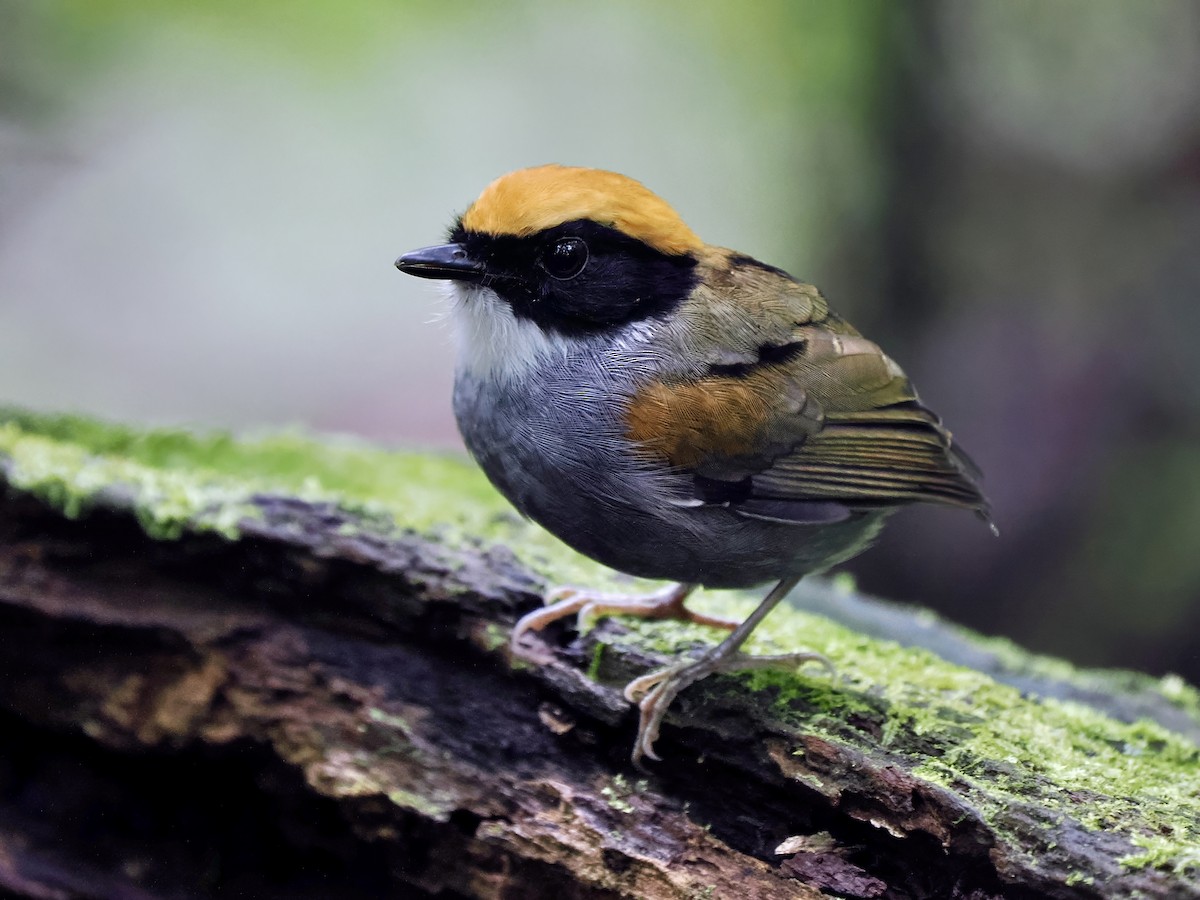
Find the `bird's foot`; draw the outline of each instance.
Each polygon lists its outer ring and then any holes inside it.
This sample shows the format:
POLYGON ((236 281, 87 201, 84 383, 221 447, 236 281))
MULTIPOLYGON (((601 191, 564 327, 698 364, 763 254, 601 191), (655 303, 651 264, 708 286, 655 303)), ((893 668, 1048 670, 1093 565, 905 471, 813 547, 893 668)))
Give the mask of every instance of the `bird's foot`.
POLYGON ((726 651, 722 645, 708 651, 697 660, 678 663, 644 675, 630 682, 624 689, 624 696, 629 702, 638 704, 640 712, 639 728, 632 753, 632 762, 640 768, 643 756, 656 761, 660 759, 652 748, 659 735, 660 726, 672 702, 683 689, 713 673, 763 668, 796 668, 808 662, 818 662, 832 675, 836 674, 832 662, 822 654, 812 651, 757 656, 726 651))
POLYGON ((617 614, 656 619, 674 619, 731 630, 737 627, 737 622, 695 612, 684 604, 696 586, 689 584, 675 584, 646 595, 635 596, 601 593, 573 587, 562 587, 550 591, 546 597, 547 605, 524 616, 515 624, 511 636, 511 647, 514 655, 525 656, 520 647, 521 638, 529 631, 539 631, 556 621, 572 615, 576 615, 576 628, 581 633, 585 631, 590 620, 600 616, 617 614))

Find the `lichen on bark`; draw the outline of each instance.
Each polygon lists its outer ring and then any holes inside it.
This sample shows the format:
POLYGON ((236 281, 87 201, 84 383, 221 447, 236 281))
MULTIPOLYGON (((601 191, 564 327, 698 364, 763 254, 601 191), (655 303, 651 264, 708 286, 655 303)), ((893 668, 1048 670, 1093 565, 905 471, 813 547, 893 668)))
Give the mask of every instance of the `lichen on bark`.
MULTIPOLYGON (((41 683, 59 711, 48 717, 14 694, 3 707, 32 728, 73 731, 105 747, 255 745, 302 774, 310 790, 337 802, 352 832, 378 841, 420 826, 429 841, 511 867, 558 865, 584 896, 677 896, 735 883, 738 865, 781 890, 829 889, 899 897, 921 889, 907 872, 918 859, 936 884, 998 897, 1011 888, 1048 896, 1200 896, 1200 701, 1179 678, 1083 671, 855 594, 844 582, 814 582, 768 619, 753 638, 759 650, 817 649, 835 662, 838 673, 763 671, 713 678, 681 694, 659 744, 668 762, 646 778, 626 766, 633 718, 618 689, 632 674, 715 639, 699 626, 606 619, 582 637, 557 626, 544 636, 547 666, 511 665, 504 630, 548 583, 627 584, 512 514, 468 462, 454 457, 380 450, 354 441, 288 433, 244 438, 174 429, 138 430, 82 418, 0 413, 0 478, 7 486, 0 521, 14 536, 0 555, 0 609, 54 623, 47 639, 41 683), (117 661, 83 667, 55 637, 87 624, 103 649, 114 625, 175 636, 130 671, 117 661), (164 588, 152 595, 112 584, 88 561, 53 549, 64 544, 89 548, 164 588), (827 832, 835 851, 774 855, 788 839, 827 832), (86 527, 92 521, 137 523, 117 539, 86 527), (293 685, 282 692, 245 686, 256 678, 293 685), (441 682, 453 682, 469 701, 437 694, 441 682), (501 708, 509 724, 483 720, 501 708), (711 868, 679 862, 690 853, 711 868), (417 691, 414 671, 432 681, 417 691)), ((732 616, 749 612, 754 596, 721 592, 705 597, 706 608, 732 616)), ((465 876, 453 889, 488 897, 487 890, 465 876)), ((32 666, 25 647, 8 660, 13 671, 32 666)), ((434 890, 426 872, 405 882, 434 890)))

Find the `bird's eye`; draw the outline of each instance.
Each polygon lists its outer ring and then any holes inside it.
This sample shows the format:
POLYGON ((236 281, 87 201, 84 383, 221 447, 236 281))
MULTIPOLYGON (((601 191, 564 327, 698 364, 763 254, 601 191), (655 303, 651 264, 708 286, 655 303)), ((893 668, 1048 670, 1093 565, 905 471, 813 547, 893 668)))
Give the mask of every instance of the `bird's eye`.
POLYGON ((581 238, 570 237, 559 239, 544 250, 540 264, 550 276, 556 279, 565 280, 576 277, 586 267, 589 257, 588 246, 581 238))

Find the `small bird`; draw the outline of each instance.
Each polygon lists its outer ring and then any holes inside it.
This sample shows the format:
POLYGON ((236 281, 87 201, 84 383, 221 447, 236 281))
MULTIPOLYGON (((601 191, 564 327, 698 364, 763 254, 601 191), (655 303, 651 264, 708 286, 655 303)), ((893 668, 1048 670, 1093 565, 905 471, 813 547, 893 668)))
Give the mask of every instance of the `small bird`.
POLYGON ((515 171, 493 181, 449 229, 448 242, 404 254, 394 263, 404 273, 449 282, 460 341, 452 405, 466 446, 495 486, 516 508, 580 552, 618 571, 675 584, 645 597, 622 597, 569 587, 550 593, 547 607, 524 616, 513 628, 512 648, 523 656, 522 637, 566 616, 625 614, 699 622, 732 630, 723 642, 703 654, 634 679, 624 693, 641 711, 632 760, 658 759, 653 746, 668 708, 680 691, 713 672, 829 661, 810 651, 758 658, 739 652, 751 632, 801 578, 852 558, 871 543, 891 511, 924 500, 989 514, 976 468, 919 398, 898 364, 831 310, 818 289, 750 256, 704 243, 665 201, 631 178, 607 170, 549 165, 515 171), (776 583, 755 611, 741 624, 697 614, 684 604, 696 587, 743 588, 776 583))

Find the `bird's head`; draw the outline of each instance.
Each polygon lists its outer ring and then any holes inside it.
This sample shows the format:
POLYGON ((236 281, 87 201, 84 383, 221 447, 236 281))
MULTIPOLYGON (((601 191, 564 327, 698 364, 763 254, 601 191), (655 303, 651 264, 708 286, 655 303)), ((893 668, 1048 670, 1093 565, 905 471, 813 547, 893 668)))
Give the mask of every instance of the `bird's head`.
POLYGON ((705 245, 668 204, 637 181, 613 172, 585 168, 549 165, 512 172, 493 181, 449 230, 449 242, 403 254, 395 263, 401 271, 421 277, 444 280, 453 285, 458 311, 481 341, 495 341, 523 334, 529 347, 618 330, 631 323, 668 314, 680 305, 695 287, 697 254, 705 245))

